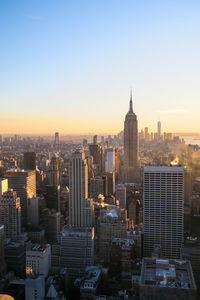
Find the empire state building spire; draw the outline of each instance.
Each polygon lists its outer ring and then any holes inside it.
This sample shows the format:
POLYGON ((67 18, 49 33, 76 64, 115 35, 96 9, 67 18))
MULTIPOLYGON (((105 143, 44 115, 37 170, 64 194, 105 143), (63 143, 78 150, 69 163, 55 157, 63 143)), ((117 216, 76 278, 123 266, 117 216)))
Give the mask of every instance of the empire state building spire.
POLYGON ((133 109, 132 96, 132 89, 131 87, 130 94, 130 106, 129 113, 133 113, 133 109))
POLYGON ((128 115, 133 115, 134 114, 133 109, 132 95, 132 88, 130 91, 130 102, 129 106, 130 104, 129 110, 127 114, 128 115))

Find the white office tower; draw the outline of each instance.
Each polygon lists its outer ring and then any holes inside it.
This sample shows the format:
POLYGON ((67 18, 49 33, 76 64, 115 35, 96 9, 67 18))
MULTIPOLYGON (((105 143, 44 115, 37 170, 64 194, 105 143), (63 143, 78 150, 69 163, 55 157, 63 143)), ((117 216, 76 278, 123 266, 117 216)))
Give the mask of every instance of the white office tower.
MULTIPOLYGON (((69 181, 70 189, 70 201, 69 206, 70 224, 73 226, 77 226, 82 227, 89 226, 89 221, 88 219, 87 221, 88 211, 88 204, 86 200, 88 197, 88 170, 87 161, 86 161, 84 152, 80 150, 81 151, 75 151, 72 155, 72 157, 70 165, 70 183, 69 181)), ((91 227, 93 225, 91 224, 90 224, 91 227)))
POLYGON ((115 170, 115 150, 113 148, 109 148, 105 150, 105 172, 114 172, 115 170))
POLYGON ((50 244, 46 244, 45 246, 42 246, 38 244, 29 244, 31 245, 27 245, 26 254, 26 273, 29 274, 38 275, 42 275, 46 278, 51 267, 51 248, 50 244))
POLYGON ((151 257, 155 249, 160 249, 161 255, 164 258, 179 258, 183 242, 183 227, 184 205, 184 168, 180 166, 144 166, 144 193, 143 197, 144 205, 144 240, 143 249, 145 257, 151 257))
POLYGON ((32 300, 44 300, 45 294, 45 283, 44 276, 38 275, 33 276, 32 274, 25 279, 25 299, 32 300))
POLYGON ((12 191, 13 190, 8 190, 10 191, 5 192, 1 198, 0 196, 0 224, 3 224, 5 227, 5 237, 7 238, 11 238, 15 239, 16 238, 20 235, 21 231, 21 214, 20 199, 21 198, 17 197, 17 193, 12 191))

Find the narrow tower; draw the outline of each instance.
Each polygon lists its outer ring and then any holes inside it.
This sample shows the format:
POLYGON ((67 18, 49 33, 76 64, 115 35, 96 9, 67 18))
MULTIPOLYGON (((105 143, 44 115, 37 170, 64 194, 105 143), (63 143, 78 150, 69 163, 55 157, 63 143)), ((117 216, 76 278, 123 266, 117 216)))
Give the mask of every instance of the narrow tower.
POLYGON ((130 105, 128 113, 126 115, 124 123, 124 153, 125 173, 125 180, 128 182, 135 182, 137 181, 138 154, 138 123, 136 114, 133 112, 132 93, 132 89, 130 92, 130 105))

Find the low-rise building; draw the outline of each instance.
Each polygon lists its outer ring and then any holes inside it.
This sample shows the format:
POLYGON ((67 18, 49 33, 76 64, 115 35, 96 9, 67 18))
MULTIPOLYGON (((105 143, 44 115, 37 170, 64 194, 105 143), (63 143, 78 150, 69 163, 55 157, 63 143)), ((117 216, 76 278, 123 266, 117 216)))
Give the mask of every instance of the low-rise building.
POLYGON ((51 266, 51 248, 49 244, 47 244, 44 247, 38 244, 31 244, 27 246, 26 253, 26 272, 27 274, 42 275, 45 277, 47 277, 49 271, 51 266))
POLYGON ((190 262, 186 260, 170 259, 164 259, 144 258, 142 264, 140 283, 140 300, 156 299, 161 300, 175 299, 179 299, 196 300, 196 291, 197 289, 194 278, 190 262))
POLYGON ((96 294, 98 290, 101 277, 101 269, 95 266, 88 266, 90 267, 86 267, 84 278, 84 279, 81 284, 80 289, 80 298, 83 299, 93 299, 93 296, 96 295, 96 294))

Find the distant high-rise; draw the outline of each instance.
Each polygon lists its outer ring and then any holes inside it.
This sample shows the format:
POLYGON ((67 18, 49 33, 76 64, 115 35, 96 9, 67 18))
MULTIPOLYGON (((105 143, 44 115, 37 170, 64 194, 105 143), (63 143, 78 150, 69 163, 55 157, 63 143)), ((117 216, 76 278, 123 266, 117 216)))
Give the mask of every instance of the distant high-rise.
POLYGON ((51 159, 50 168, 50 184, 53 185, 58 186, 60 183, 60 169, 59 156, 55 153, 54 153, 51 159))
POLYGON ((126 175, 125 178, 127 182, 135 182, 137 179, 138 156, 138 123, 136 114, 133 112, 132 101, 132 92, 131 90, 130 101, 130 108, 126 116, 124 124, 124 153, 125 171, 126 175))
POLYGON ((104 158, 105 156, 104 162, 105 172, 114 172, 115 170, 115 149, 113 148, 107 148, 105 151, 104 158))
POLYGON ((17 196, 20 197, 21 215, 22 221, 22 225, 25 225, 27 221, 27 199, 29 198, 36 197, 36 171, 34 170, 30 171, 26 171, 18 169, 12 169, 3 174, 6 176, 4 177, 8 179, 8 188, 13 190, 17 192, 17 196))
POLYGON ((162 137, 161 136, 161 123, 159 120, 157 124, 157 128, 158 138, 162 137))
POLYGON ((21 232, 21 214, 20 199, 21 198, 17 197, 17 193, 12 191, 6 191, 0 199, 0 224, 3 224, 5 227, 5 237, 8 238, 12 238, 14 239, 18 237, 21 232))
POLYGON ((70 224, 73 226, 84 226, 88 223, 87 222, 85 218, 86 200, 88 197, 88 169, 87 162, 85 158, 85 155, 83 151, 77 151, 73 153, 70 166, 70 209, 69 207, 70 224))
POLYGON ((25 152, 24 155, 24 169, 27 170, 35 170, 36 168, 36 156, 35 152, 25 152))
POLYGON ((183 219, 184 197, 184 171, 183 167, 177 166, 144 166, 144 193, 143 197, 144 205, 144 243, 143 248, 145 257, 151 257, 156 247, 160 247, 162 257, 167 258, 179 258, 183 242, 183 219))
POLYGON ((60 150, 59 147, 60 149, 59 136, 59 132, 55 132, 55 138, 54 143, 55 151, 59 151, 60 150))
POLYGON ((94 135, 93 138, 93 144, 96 145, 98 144, 97 139, 98 138, 97 135, 94 135))

